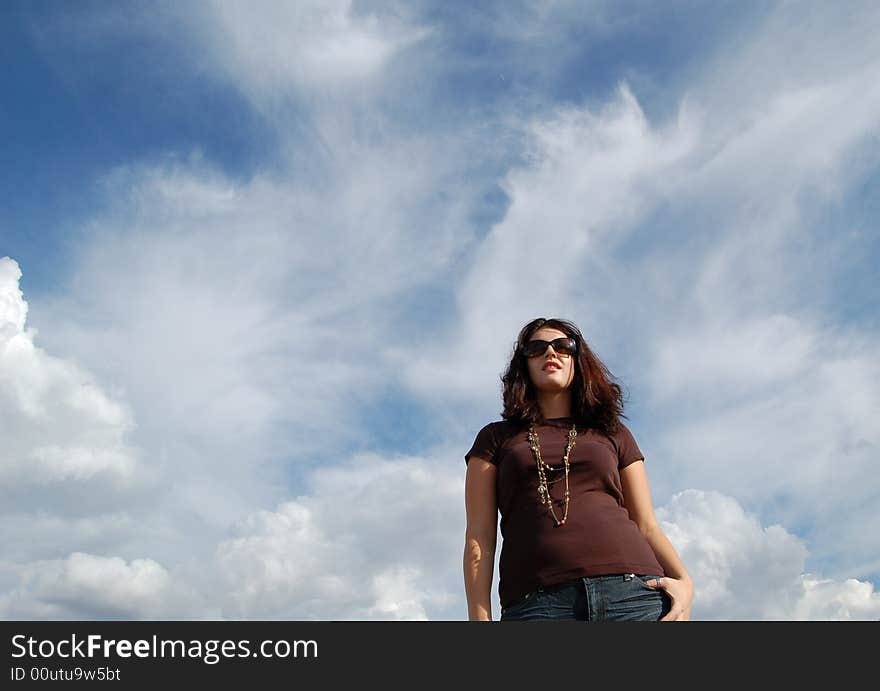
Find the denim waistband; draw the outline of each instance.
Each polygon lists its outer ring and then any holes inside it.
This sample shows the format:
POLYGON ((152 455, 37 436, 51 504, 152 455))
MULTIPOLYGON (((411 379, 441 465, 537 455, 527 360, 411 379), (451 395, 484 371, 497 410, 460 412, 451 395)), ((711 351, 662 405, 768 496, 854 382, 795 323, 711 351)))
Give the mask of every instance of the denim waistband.
POLYGON ((569 585, 586 581, 616 582, 629 581, 636 577, 648 575, 656 577, 661 574, 647 574, 623 573, 621 574, 611 574, 595 576, 585 576, 563 582, 547 585, 537 587, 536 591, 543 592, 564 587, 569 585))

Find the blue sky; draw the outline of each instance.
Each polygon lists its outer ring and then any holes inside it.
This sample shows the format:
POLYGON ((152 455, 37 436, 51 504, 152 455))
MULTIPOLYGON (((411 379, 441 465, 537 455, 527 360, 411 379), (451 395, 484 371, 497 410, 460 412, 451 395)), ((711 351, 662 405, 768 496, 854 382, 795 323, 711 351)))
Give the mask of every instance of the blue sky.
POLYGON ((7 618, 463 618, 463 457, 481 426, 499 417, 500 374, 519 328, 537 315, 574 320, 629 392, 629 425, 644 452, 658 517, 697 581, 694 618, 879 618, 880 540, 875 534, 880 483, 872 478, 880 411, 876 275, 880 99, 874 86, 880 13, 871 3, 744 3, 551 2, 483 3, 312 2, 246 4, 6 3, 0 11, 0 125, 7 134, 0 176, 0 310, 4 503, 0 528, 9 550, 0 565, 0 612, 7 618))

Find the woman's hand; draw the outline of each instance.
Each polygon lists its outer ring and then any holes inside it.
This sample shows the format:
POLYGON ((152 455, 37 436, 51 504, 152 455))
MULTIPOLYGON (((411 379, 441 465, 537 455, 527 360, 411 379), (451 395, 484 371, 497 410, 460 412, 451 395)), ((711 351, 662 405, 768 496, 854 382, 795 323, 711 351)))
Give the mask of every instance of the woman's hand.
POLYGON ((651 579, 645 582, 652 588, 663 588, 671 598, 671 611, 660 621, 688 621, 690 617, 690 611, 694 593, 693 585, 689 578, 685 579, 678 579, 666 576, 659 579, 651 579))

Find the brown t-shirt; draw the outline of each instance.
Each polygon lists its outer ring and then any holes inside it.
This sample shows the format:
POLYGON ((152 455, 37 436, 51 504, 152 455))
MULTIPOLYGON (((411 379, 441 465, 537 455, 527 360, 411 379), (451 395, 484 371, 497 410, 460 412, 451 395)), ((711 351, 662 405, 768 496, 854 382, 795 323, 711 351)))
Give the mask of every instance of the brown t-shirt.
MULTIPOLYGON (((609 437, 596 430, 580 427, 569 460, 570 503, 566 524, 557 527, 548 507, 540 503, 536 460, 528 441, 528 426, 502 420, 483 426, 464 460, 477 457, 497 465, 496 484, 498 508, 501 514, 502 548, 499 567, 499 602, 504 607, 537 588, 582 577, 626 573, 665 575, 649 544, 625 509, 619 470, 644 457, 629 429, 621 422, 615 435, 609 437)), ((561 469, 572 417, 549 419, 545 425, 536 425, 542 461, 561 469)), ((550 472, 547 479, 561 478, 549 486, 556 516, 561 519, 563 514, 564 470, 550 472)))

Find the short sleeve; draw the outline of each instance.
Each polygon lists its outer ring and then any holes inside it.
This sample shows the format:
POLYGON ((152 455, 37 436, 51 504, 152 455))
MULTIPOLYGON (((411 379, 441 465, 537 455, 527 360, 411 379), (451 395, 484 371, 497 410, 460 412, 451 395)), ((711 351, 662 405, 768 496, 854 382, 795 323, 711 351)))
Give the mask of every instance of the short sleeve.
POLYGON ((500 445, 497 431, 497 423, 489 423, 478 432, 470 449, 465 455, 465 462, 468 463, 471 457, 477 457, 496 465, 498 464, 497 453, 500 445))
POLYGON ((614 437, 618 453, 618 468, 622 469, 634 462, 640 460, 644 460, 644 456, 631 432, 621 421, 618 426, 618 430, 614 437))

